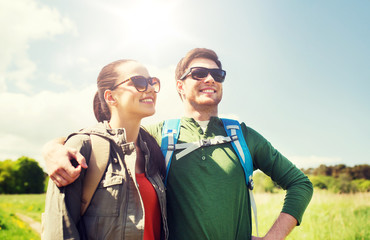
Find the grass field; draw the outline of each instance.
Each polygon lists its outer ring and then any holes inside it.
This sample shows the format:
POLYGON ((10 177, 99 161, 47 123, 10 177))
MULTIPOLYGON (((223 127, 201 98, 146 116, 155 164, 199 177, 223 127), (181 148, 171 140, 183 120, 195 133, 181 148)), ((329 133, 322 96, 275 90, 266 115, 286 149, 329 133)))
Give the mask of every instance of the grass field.
MULTIPOLYGON (((315 190, 313 197, 306 211, 300 226, 296 227, 293 232, 286 238, 292 240, 298 239, 317 240, 370 240, 370 193, 344 194, 335 194, 324 191, 315 190)), ((279 214, 282 207, 284 197, 284 193, 270 194, 262 193, 260 194, 255 194, 256 202, 258 210, 258 220, 260 235, 265 235, 279 214)), ((252 229, 255 230, 254 224, 252 229)))
POLYGON ((45 194, 29 194, 27 195, 0 195, 0 239, 13 240, 35 240, 40 239, 39 234, 34 231, 25 223, 20 220, 16 215, 16 213, 20 213, 30 217, 36 221, 41 222, 41 214, 44 210, 44 204, 45 194))
MULTIPOLYGON (((362 193, 343 195, 335 194, 316 190, 312 200, 303 218, 302 225, 294 229, 287 239, 290 240, 300 239, 315 240, 370 240, 370 193, 362 193)), ((30 217, 37 221, 41 221, 41 214, 44 210, 44 200, 45 194, 39 195, 0 195, 0 239, 14 240, 17 239, 40 239, 39 235, 30 229, 28 226, 15 216, 16 213, 21 213, 30 217)), ((277 217, 281 209, 284 197, 283 193, 270 194, 264 193, 256 193, 255 196, 258 209, 258 220, 260 235, 264 235, 277 217)), ((253 228, 255 231, 255 226, 253 222, 253 228)))

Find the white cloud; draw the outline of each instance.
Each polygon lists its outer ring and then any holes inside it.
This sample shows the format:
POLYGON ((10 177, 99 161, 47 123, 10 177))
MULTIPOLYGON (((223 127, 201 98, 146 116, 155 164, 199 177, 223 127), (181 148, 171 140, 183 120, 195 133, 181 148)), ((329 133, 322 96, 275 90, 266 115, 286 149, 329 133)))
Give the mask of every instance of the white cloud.
POLYGON ((0 71, 0 92, 2 92, 6 91, 7 88, 5 82, 5 77, 1 74, 2 72, 0 71))
POLYGON ((91 86, 82 90, 73 90, 59 93, 55 93, 47 91, 41 92, 33 96, 28 96, 23 94, 7 93, 0 93, 0 108, 2 112, 2 116, 0 120, 1 135, 0 136, 0 160, 9 159, 16 159, 23 155, 33 158, 37 160, 41 160, 41 147, 48 141, 57 137, 65 136, 72 132, 92 124, 96 121, 93 114, 92 105, 92 100, 97 87, 93 83, 91 86))
POLYGON ((329 157, 317 156, 313 155, 311 156, 290 156, 288 159, 293 162, 296 166, 300 168, 304 168, 317 167, 322 164, 329 165, 333 165, 343 163, 343 161, 341 158, 337 157, 329 157))
POLYGON ((31 156, 35 157, 35 156, 39 155, 39 146, 36 141, 31 141, 21 135, 5 134, 1 133, 0 136, 0 150, 1 148, 0 157, 0 161, 7 159, 15 160, 22 156, 31 156))
POLYGON ((49 82, 59 86, 66 87, 68 89, 72 89, 74 88, 74 84, 71 82, 64 79, 63 78, 61 75, 54 73, 52 73, 48 75, 48 80, 49 82))
POLYGON ((0 92, 6 91, 6 81, 14 81, 21 90, 27 92, 31 92, 31 87, 26 81, 32 78, 37 68, 34 62, 30 60, 27 52, 29 47, 30 41, 48 38, 51 38, 56 35, 70 32, 77 33, 76 28, 71 20, 60 15, 58 11, 37 3, 33 0, 19 0, 15 1, 0 1, 0 44, 1 48, 0 61, 0 73, 4 76, 0 78, 0 92))

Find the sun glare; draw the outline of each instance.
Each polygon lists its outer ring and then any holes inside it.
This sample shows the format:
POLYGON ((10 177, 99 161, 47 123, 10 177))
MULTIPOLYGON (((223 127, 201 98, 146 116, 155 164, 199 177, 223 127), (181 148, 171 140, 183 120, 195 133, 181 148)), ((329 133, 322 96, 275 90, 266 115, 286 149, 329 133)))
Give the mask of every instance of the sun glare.
POLYGON ((159 45, 166 45, 170 38, 174 37, 176 29, 173 23, 175 22, 174 15, 174 5, 167 1, 136 1, 135 4, 125 9, 126 14, 123 16, 125 25, 124 32, 129 36, 130 42, 133 42, 150 47, 154 47, 159 45))

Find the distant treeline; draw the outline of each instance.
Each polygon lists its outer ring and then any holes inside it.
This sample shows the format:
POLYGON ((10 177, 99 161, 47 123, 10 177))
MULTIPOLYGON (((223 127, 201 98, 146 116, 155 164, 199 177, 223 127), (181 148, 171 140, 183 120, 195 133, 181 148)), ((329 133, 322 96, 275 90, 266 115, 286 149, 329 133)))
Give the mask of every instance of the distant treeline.
MULTIPOLYGON (((331 166, 321 165, 317 168, 301 169, 310 179, 315 188, 324 189, 332 192, 341 193, 370 192, 370 165, 365 164, 349 167, 343 164, 331 166)), ((0 161, 0 194, 44 193, 45 191, 45 183, 48 175, 43 171, 36 160, 26 157, 22 157, 15 161, 10 160, 0 161)), ((254 175, 255 191, 269 192, 273 193, 279 189, 278 185, 272 181, 269 177, 265 175, 261 172, 257 171, 254 175)))
POLYGON ((358 165, 351 167, 349 167, 343 164, 331 166, 321 165, 317 168, 303 169, 303 170, 309 177, 314 187, 320 189, 328 190, 335 193, 347 193, 366 192, 370 192, 370 166, 366 164, 358 165))
POLYGON ((22 157, 15 161, 11 160, 0 161, 0 194, 13 194, 36 193, 41 193, 45 192, 45 183, 46 175, 43 170, 35 160, 27 157, 22 157))
MULTIPOLYGON (((370 166, 366 164, 352 167, 345 166, 343 163, 339 165, 331 166, 321 165, 317 168, 301 169, 310 179, 315 189, 320 189, 325 190, 336 193, 349 193, 366 192, 370 192, 370 166)), ((266 192, 273 193, 281 190, 280 187, 267 176, 258 170, 253 176, 255 191, 260 192, 266 192)))
POLYGON ((303 172, 308 175, 321 176, 331 176, 335 178, 344 177, 344 176, 349 178, 352 180, 361 179, 365 179, 369 180, 370 178, 370 165, 365 164, 353 166, 354 167, 349 167, 343 164, 340 164, 332 166, 327 166, 323 164, 316 168, 302 169, 303 172))

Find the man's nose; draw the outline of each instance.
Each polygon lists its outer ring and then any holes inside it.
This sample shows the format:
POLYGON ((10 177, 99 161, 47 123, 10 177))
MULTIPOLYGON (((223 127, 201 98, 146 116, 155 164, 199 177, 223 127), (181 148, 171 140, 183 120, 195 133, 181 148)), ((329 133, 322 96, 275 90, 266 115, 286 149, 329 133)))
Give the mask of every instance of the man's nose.
POLYGON ((207 82, 214 83, 215 81, 211 74, 209 72, 208 74, 204 80, 202 81, 207 82))

